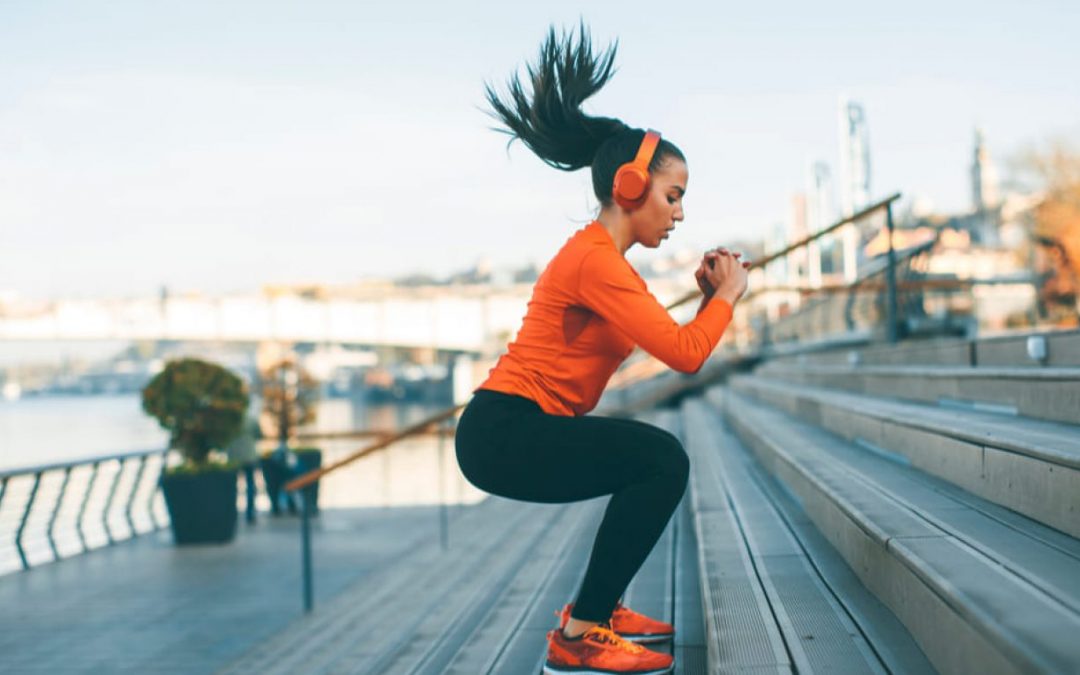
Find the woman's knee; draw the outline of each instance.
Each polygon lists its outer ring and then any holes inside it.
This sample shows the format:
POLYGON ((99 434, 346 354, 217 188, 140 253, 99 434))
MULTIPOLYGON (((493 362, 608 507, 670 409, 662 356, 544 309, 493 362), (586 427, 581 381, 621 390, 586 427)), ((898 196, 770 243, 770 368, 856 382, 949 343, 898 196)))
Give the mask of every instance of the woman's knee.
POLYGON ((661 443, 659 448, 660 464, 663 474, 669 477, 672 482, 680 487, 685 487, 688 480, 690 465, 690 460, 681 442, 672 435, 669 441, 661 443))

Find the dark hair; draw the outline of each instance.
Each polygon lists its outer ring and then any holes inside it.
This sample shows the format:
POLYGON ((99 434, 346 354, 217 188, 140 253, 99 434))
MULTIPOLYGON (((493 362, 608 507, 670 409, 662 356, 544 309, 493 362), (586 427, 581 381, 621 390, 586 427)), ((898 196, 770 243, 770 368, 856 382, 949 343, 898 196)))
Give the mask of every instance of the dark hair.
MULTIPOLYGON (((590 165, 594 192, 602 204, 610 205, 614 176, 619 166, 634 159, 645 134, 643 129, 631 128, 619 119, 586 115, 581 109, 581 104, 600 89, 612 76, 617 43, 610 46, 598 56, 593 56, 590 35, 582 23, 575 38, 573 30, 558 37, 552 26, 541 46, 536 64, 526 66, 532 89, 531 96, 527 95, 517 74, 512 75, 508 80, 509 99, 505 103, 490 84, 485 85, 486 98, 492 109, 491 115, 506 127, 496 129, 511 136, 510 143, 518 138, 547 164, 560 170, 573 171, 590 165)), ((649 165, 650 172, 657 171, 671 156, 685 162, 685 157, 675 145, 665 139, 661 141, 649 165)))

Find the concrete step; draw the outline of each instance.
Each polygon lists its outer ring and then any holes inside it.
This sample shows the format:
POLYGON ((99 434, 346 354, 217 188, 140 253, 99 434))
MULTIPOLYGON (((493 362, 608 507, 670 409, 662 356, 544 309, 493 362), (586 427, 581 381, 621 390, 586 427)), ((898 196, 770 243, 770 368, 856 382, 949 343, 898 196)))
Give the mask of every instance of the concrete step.
POLYGON ((1032 332, 987 336, 976 338, 946 337, 918 340, 905 340, 895 344, 868 344, 836 345, 821 351, 786 354, 780 351, 770 360, 791 365, 926 365, 1041 368, 1046 367, 1080 367, 1080 331, 1074 330, 1032 332))
POLYGON ((682 408, 683 440, 692 459, 691 497, 698 541, 710 672, 852 673, 867 672, 934 673, 934 669, 896 618, 858 583, 850 569, 806 525, 805 516, 766 476, 731 434, 723 429, 718 416, 701 398, 687 399, 682 408))
POLYGON ((790 382, 880 396, 928 402, 962 408, 1075 424, 1080 423, 1080 368, 967 367, 963 366, 860 366, 838 365, 787 365, 775 363, 762 366, 755 372, 763 376, 790 382))
POLYGON ((1080 607, 1077 584, 1080 579, 1080 551, 1075 540, 1050 530, 1052 541, 1043 540, 1044 528, 1019 516, 1003 521, 995 519, 997 507, 971 495, 955 500, 948 484, 913 468, 901 466, 824 431, 727 390, 720 401, 728 424, 774 476, 784 483, 815 525, 840 553, 863 582, 903 622, 936 668, 945 673, 997 672, 1074 673, 1080 666, 1080 607))
POLYGON ((734 390, 753 397, 804 421, 819 426, 867 448, 895 453, 894 457, 978 495, 1076 537, 1080 537, 1080 426, 861 395, 754 376, 737 376, 729 381, 734 390))

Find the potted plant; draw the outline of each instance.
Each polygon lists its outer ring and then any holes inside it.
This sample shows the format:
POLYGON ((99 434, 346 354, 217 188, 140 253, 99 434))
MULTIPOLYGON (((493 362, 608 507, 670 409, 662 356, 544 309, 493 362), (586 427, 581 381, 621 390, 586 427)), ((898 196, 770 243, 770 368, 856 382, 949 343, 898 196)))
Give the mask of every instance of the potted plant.
MULTIPOLYGON (((277 448, 262 455, 260 462, 270 501, 272 514, 280 514, 282 501, 292 514, 298 509, 293 496, 281 489, 288 480, 321 465, 321 451, 317 448, 304 448, 290 449, 289 442, 299 426, 313 422, 316 416, 316 405, 318 398, 318 382, 299 366, 295 358, 288 356, 259 371, 258 387, 263 404, 263 417, 278 439, 277 448)), ((312 510, 317 512, 318 482, 311 487, 312 510)))
POLYGON ((146 413, 156 418, 163 428, 170 432, 170 448, 181 452, 184 461, 163 471, 161 484, 170 517, 174 539, 177 544, 216 542, 228 542, 235 534, 237 517, 237 465, 223 459, 223 451, 240 432, 249 401, 249 393, 242 379, 220 365, 193 358, 171 360, 142 390, 142 407, 146 413))

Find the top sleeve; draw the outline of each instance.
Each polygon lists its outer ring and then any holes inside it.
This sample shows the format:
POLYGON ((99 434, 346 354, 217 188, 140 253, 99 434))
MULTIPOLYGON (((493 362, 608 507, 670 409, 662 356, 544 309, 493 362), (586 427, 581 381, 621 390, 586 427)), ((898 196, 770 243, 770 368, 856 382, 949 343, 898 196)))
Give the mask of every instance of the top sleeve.
POLYGON ((616 326, 646 351, 677 371, 688 373, 697 372, 712 352, 732 318, 732 307, 725 299, 713 298, 695 318, 684 326, 680 326, 670 315, 662 304, 649 292, 624 258, 615 251, 598 248, 584 255, 579 272, 578 295, 585 306, 616 326))

